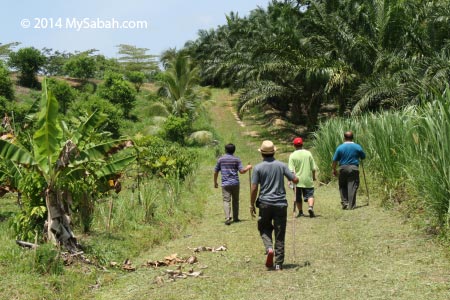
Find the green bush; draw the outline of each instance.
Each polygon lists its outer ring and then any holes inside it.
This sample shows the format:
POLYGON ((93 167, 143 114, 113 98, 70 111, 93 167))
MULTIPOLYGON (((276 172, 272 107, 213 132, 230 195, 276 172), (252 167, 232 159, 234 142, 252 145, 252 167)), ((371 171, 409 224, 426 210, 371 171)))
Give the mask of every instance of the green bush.
POLYGON ((68 59, 63 68, 65 73, 72 77, 78 78, 84 81, 94 76, 96 69, 96 62, 94 57, 90 56, 88 52, 83 52, 68 59))
POLYGON ((161 138, 151 136, 147 136, 134 140, 139 150, 139 154, 138 163, 149 173, 157 176, 177 178, 182 180, 195 169, 198 158, 197 152, 195 150, 183 147, 176 143, 169 143, 161 138))
POLYGON ((109 73, 105 76, 103 84, 100 85, 98 91, 98 95, 102 98, 107 100, 115 105, 119 105, 123 111, 123 115, 126 119, 130 117, 130 113, 135 104, 136 100, 136 92, 129 82, 125 81, 122 75, 117 73, 109 73))
POLYGON ((103 130, 107 131, 111 133, 113 138, 117 138, 121 136, 120 132, 121 124, 123 117, 123 112, 120 108, 108 101, 95 95, 84 95, 76 101, 73 102, 68 112, 68 117, 77 117, 83 112, 90 114, 95 111, 98 111, 108 116, 107 122, 103 130))
POLYGON ((14 98, 14 93, 12 80, 11 80, 9 72, 5 66, 0 62, 0 97, 2 96, 9 100, 13 100, 14 98))
POLYGON ((75 100, 76 96, 76 91, 65 81, 55 79, 51 78, 52 79, 48 79, 48 87, 52 92, 58 101, 59 103, 59 108, 61 112, 65 114, 67 111, 70 104, 71 103, 75 100))
POLYGON ((164 139, 184 145, 186 137, 189 136, 190 132, 192 131, 192 127, 191 122, 188 117, 179 117, 172 115, 167 118, 167 119, 163 126, 161 135, 164 139))

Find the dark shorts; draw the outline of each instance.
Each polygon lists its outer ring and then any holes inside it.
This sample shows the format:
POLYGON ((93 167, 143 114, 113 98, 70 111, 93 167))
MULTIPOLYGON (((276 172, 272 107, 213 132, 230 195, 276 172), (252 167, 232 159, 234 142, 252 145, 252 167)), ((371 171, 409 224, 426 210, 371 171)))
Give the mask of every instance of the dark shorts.
POLYGON ((308 199, 314 197, 314 188, 306 188, 296 187, 296 202, 301 202, 303 197, 303 201, 307 203, 308 199))

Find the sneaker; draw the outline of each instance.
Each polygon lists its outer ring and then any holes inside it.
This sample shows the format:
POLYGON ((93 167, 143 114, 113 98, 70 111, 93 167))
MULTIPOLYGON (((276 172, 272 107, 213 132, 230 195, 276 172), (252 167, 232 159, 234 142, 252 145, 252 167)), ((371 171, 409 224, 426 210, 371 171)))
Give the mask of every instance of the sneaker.
POLYGON ((234 221, 232 222, 238 223, 236 222, 241 222, 241 220, 237 218, 232 220, 234 221))
POLYGON ((304 215, 302 211, 301 211, 297 214, 296 218, 303 217, 304 215))
POLYGON ((266 264, 265 264, 267 268, 271 268, 273 265, 274 252, 272 248, 269 248, 267 251, 267 253, 266 264))
POLYGON ((229 225, 233 222, 232 221, 231 219, 227 219, 225 222, 225 225, 229 225))
POLYGON ((276 264, 275 267, 275 271, 281 271, 283 268, 281 264, 276 264))
POLYGON ((315 216, 315 214, 312 208, 309 208, 308 211, 310 218, 314 218, 315 216))

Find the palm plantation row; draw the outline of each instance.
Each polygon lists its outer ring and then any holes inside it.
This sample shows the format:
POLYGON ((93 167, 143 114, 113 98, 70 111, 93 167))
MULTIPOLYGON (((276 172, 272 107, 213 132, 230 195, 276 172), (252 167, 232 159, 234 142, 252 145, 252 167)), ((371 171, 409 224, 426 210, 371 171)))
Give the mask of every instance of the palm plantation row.
POLYGON ((239 106, 241 114, 258 104, 268 104, 280 110, 280 114, 295 124, 306 124, 311 131, 318 125, 318 114, 322 106, 329 103, 337 105, 339 115, 357 114, 367 111, 376 111, 390 108, 395 109, 429 100, 430 93, 443 91, 448 80, 450 67, 449 61, 449 1, 422 1, 344 0, 318 1, 271 1, 267 9, 262 8, 254 9, 248 17, 240 17, 236 14, 230 14, 227 18, 227 24, 212 30, 200 32, 198 39, 186 45, 186 50, 199 62, 203 83, 242 91, 239 106), (307 10, 298 10, 306 4, 307 10))

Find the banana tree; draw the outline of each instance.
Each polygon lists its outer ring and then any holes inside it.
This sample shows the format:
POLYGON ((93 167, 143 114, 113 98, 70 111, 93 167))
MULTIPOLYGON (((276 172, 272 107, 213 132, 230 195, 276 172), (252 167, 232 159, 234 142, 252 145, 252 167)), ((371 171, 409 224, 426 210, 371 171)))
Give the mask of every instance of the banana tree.
MULTIPOLYGON (((46 226, 49 240, 56 242, 72 252, 77 250, 77 243, 71 227, 70 218, 70 196, 68 185, 69 180, 75 182, 81 177, 90 178, 87 182, 95 182, 109 176, 115 176, 135 160, 135 155, 131 153, 118 155, 123 150, 132 146, 132 142, 125 139, 114 140, 96 144, 90 141, 90 136, 96 131, 103 120, 100 116, 95 113, 90 116, 74 130, 70 131, 67 125, 58 119, 58 101, 47 88, 46 79, 43 80, 42 87, 42 94, 37 122, 37 130, 32 137, 32 150, 27 149, 13 140, 0 140, 0 156, 4 161, 17 167, 13 174, 14 180, 9 181, 11 188, 18 189, 18 183, 21 179, 21 168, 37 172, 45 181, 45 190, 42 191, 45 196, 45 203, 47 211, 47 217, 46 226)), ((86 190, 85 195, 90 193, 86 190)))

